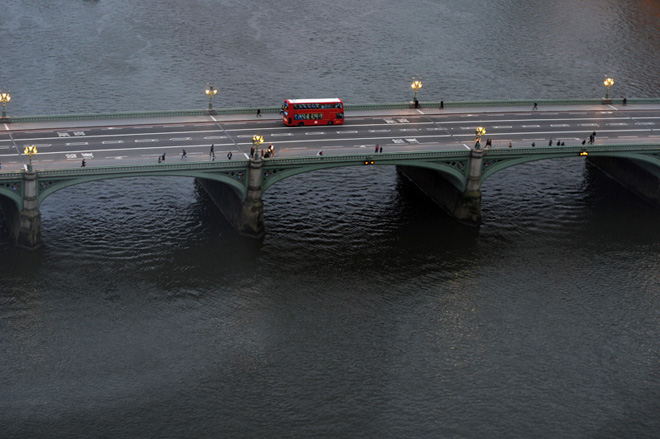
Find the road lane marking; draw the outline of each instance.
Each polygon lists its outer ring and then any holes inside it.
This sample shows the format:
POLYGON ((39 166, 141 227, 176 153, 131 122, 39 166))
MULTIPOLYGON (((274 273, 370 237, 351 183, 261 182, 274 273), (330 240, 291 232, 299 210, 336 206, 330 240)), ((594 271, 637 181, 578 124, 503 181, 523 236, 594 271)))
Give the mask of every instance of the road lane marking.
POLYGON ((65 143, 65 146, 82 146, 87 145, 90 143, 88 142, 71 142, 69 143, 65 143))
POLYGON ((152 142, 156 142, 159 140, 155 139, 135 139, 134 142, 137 143, 152 142))
MULTIPOLYGON (((173 141, 188 141, 193 139, 190 137, 185 137, 183 138, 171 138, 168 140, 173 141)), ((145 141, 149 141, 147 140, 145 139, 145 141)), ((154 139, 153 141, 155 141, 154 139)))
POLYGON ((551 124, 550 127, 568 127, 571 125, 567 124, 551 124))
POLYGON ((540 128, 540 125, 521 125, 522 128, 540 128))
POLYGON ((125 142, 122 140, 112 140, 110 141, 102 141, 102 144, 120 144, 125 142))

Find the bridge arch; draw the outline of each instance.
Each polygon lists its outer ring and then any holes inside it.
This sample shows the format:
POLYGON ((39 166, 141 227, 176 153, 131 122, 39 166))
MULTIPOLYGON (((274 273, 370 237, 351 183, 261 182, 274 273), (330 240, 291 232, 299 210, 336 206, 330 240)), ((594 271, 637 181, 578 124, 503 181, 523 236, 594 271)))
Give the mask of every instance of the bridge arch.
POLYGON ((125 172, 101 174, 93 174, 49 179, 46 175, 40 175, 37 202, 38 207, 49 196, 56 192, 71 186, 102 180, 122 178, 153 177, 186 177, 203 179, 217 181, 228 185, 234 189, 240 198, 244 199, 247 193, 247 172, 239 171, 233 175, 222 173, 194 170, 174 170, 170 171, 164 170, 158 172, 138 173, 125 172), (242 173, 242 178, 237 176, 242 173))
POLYGON ((378 155, 329 157, 318 158, 318 162, 310 164, 308 159, 302 164, 294 164, 295 160, 283 159, 277 162, 275 160, 266 162, 263 169, 262 194, 273 185, 285 179, 299 174, 338 167, 361 166, 371 166, 371 164, 380 166, 384 165, 418 167, 434 170, 445 176, 453 184, 462 191, 467 184, 469 164, 469 156, 462 154, 450 159, 424 160, 420 157, 412 158, 405 154, 397 154, 387 155, 378 155))
POLYGON ((0 185, 0 197, 2 197, 3 201, 13 202, 19 211, 22 207, 23 202, 22 193, 22 182, 16 182, 8 186, 0 185))
POLYGON ((497 151, 492 151, 483 159, 481 176, 481 183, 491 176, 495 173, 507 168, 513 166, 535 161, 550 159, 574 157, 579 157, 581 152, 588 153, 583 157, 606 157, 621 158, 648 163, 656 167, 660 170, 660 154, 656 151, 643 152, 617 151, 608 151, 606 147, 599 148, 587 147, 572 147, 559 150, 548 148, 537 148, 539 149, 528 148, 520 149, 514 154, 509 153, 510 150, 503 150, 504 153, 497 151))

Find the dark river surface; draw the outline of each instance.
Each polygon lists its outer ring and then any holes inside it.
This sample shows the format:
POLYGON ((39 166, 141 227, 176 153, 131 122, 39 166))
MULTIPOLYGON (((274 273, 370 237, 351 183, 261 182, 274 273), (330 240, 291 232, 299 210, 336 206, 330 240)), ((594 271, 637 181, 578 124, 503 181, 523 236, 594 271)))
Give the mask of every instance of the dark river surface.
MULTIPOLYGON (((71 187, 48 198, 41 207, 45 247, 34 252, 13 249, 0 222, 0 438, 204 438, 208 437, 487 438, 660 438, 660 212, 575 158, 511 167, 488 179, 483 188, 484 224, 479 230, 458 225, 388 167, 365 167, 303 174, 275 185, 264 195, 267 235, 260 243, 236 236, 207 196, 190 179, 162 178, 112 180, 71 187)), ((275 106, 285 97, 341 97, 348 103, 400 102, 412 98, 411 76, 423 77, 420 100, 584 98, 603 97, 605 75, 615 78, 612 97, 660 97, 660 0, 367 0, 353 1, 161 0, 4 0, 0 12, 0 89, 12 92, 9 115, 206 108, 205 82, 213 81, 220 90, 213 103, 218 107, 275 106)))

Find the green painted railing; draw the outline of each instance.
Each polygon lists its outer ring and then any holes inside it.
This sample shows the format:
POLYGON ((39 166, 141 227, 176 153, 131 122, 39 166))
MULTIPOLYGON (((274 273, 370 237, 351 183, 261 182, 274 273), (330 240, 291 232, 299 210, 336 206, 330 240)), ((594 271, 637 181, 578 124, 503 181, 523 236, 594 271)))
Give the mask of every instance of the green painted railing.
MULTIPOLYGON (((201 109, 195 110, 149 111, 84 114, 75 114, 7 117, 9 122, 17 123, 63 121, 87 120, 122 119, 172 117, 199 117, 211 114, 220 115, 256 114, 257 107, 252 108, 218 108, 210 111, 201 109)), ((451 102, 443 102, 444 108, 495 107, 520 106, 527 106, 532 107, 536 102, 541 110, 545 106, 568 105, 599 105, 603 103, 603 99, 572 99, 538 100, 528 99, 524 100, 465 101, 451 102)), ((403 102, 399 103, 365 104, 345 104, 346 111, 369 110, 404 109, 412 108, 411 102, 403 102)), ((632 105, 637 104, 660 104, 660 98, 628 98, 627 103, 632 105)), ((420 108, 440 108, 440 102, 428 102, 420 101, 420 108)), ((262 113, 279 113, 280 107, 260 107, 262 113)), ((622 99, 612 99, 613 104, 622 104, 622 99)))

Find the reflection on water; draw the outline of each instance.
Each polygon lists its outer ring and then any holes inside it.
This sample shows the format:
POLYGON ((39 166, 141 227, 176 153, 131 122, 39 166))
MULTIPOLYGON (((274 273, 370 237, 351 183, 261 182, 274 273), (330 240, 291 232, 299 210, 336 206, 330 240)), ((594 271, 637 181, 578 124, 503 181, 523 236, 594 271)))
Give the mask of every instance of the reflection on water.
MULTIPOLYGON (((484 224, 479 230, 456 224, 388 166, 320 171, 289 178, 271 187, 264 198, 267 234, 260 242, 236 236, 205 193, 186 178, 118 179, 70 187, 47 198, 42 206, 44 247, 32 253, 10 247, 6 233, 0 233, 0 429, 5 437, 214 437, 221 436, 290 437, 655 437, 660 397, 658 361, 658 212, 576 158, 531 163, 506 169, 486 180, 483 189, 484 224)), ((578 97, 601 96, 603 75, 615 77, 614 96, 658 96, 658 1, 423 1, 405 6, 392 1, 339 2, 330 9, 313 3, 236 1, 160 2, 47 2, 8 0, 1 15, 3 68, 2 89, 12 90, 11 115, 205 107, 204 84, 215 80, 221 91, 214 101, 220 106, 278 105, 282 97, 339 96, 352 103, 410 100, 409 78, 422 76, 421 100, 578 97)))

